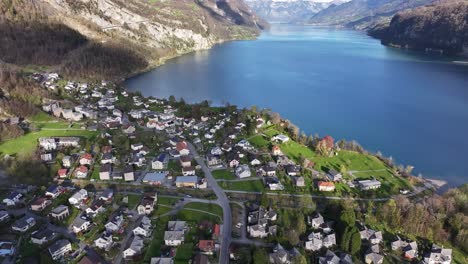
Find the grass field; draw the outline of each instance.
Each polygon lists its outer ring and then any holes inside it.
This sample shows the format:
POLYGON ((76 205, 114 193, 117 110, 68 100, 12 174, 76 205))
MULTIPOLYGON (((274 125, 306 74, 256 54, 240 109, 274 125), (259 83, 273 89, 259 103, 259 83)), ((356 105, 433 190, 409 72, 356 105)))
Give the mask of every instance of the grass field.
POLYGON ((213 215, 196 211, 183 209, 177 213, 177 219, 185 221, 199 223, 204 220, 207 220, 214 223, 220 223, 221 221, 220 217, 213 215))
POLYGON ((244 191, 261 192, 265 189, 263 184, 261 180, 251 180, 249 181, 226 182, 218 182, 221 187, 226 190, 235 190, 244 191))
POLYGON ((180 200, 180 198, 164 197, 158 197, 158 202, 156 203, 165 205, 169 206, 172 206, 172 204, 180 200))
POLYGON ((153 226, 155 227, 153 231, 152 239, 149 246, 146 251, 146 253, 144 259, 144 263, 149 263, 152 257, 156 257, 161 256, 161 249, 163 245, 164 247, 164 233, 167 227, 167 224, 170 219, 170 217, 166 216, 168 217, 164 217, 157 219, 156 224, 155 222, 153 226))
POLYGON ((184 208, 188 208, 200 210, 209 212, 213 214, 217 215, 221 217, 223 216, 223 210, 220 206, 216 204, 212 204, 204 203, 193 202, 186 205, 184 208))
POLYGON ((37 123, 36 126, 37 128, 44 129, 68 129, 70 125, 68 122, 52 122, 48 123, 37 123))
POLYGON ((256 135, 248 140, 252 145, 258 148, 263 148, 268 147, 268 146, 270 143, 264 136, 260 135, 256 135))
POLYGON ((72 136, 85 138, 86 139, 90 139, 98 135, 99 132, 94 131, 90 131, 82 130, 84 131, 68 130, 41 130, 37 132, 32 132, 24 135, 15 139, 10 140, 5 142, 0 145, 0 153, 11 155, 15 154, 20 155, 28 155, 34 152, 38 145, 38 139, 42 137, 68 137, 72 136))
POLYGON ((225 169, 220 169, 222 170, 216 170, 212 172, 213 177, 216 179, 233 180, 237 179, 236 178, 235 175, 231 172, 225 169))
POLYGON ((55 119, 50 115, 42 111, 35 115, 27 119, 30 120, 32 122, 45 122, 54 121, 55 119))

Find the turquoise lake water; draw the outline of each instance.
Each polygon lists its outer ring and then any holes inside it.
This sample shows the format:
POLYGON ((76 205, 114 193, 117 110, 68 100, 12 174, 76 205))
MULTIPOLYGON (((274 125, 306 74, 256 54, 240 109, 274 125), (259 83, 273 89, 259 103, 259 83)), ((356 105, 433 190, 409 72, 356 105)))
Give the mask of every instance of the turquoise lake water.
POLYGON ((268 31, 263 33, 258 40, 232 42, 216 46, 211 50, 192 53, 172 60, 153 71, 137 76, 126 81, 127 89, 141 91, 145 96, 168 97, 173 94, 176 98, 182 97, 189 102, 197 102, 207 99, 216 104, 230 103, 245 107, 254 105, 272 109, 293 122, 309 134, 330 135, 336 138, 355 139, 368 149, 374 151, 380 150, 385 156, 392 156, 398 163, 414 165, 416 173, 421 173, 426 177, 447 180, 451 187, 468 182, 468 65, 452 63, 456 59, 404 51, 382 46, 379 41, 367 36, 362 32, 292 25, 275 25, 268 31))

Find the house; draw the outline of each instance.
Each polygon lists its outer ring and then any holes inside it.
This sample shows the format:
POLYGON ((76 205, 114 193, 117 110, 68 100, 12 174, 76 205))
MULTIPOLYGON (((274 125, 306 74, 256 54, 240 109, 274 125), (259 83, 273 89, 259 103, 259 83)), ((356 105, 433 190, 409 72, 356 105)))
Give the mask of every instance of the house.
POLYGON ((3 202, 6 206, 13 206, 17 204, 21 199, 23 196, 22 194, 16 191, 14 191, 8 195, 7 198, 4 199, 3 202))
POLYGON ((266 186, 271 190, 284 190, 284 186, 281 183, 277 177, 264 177, 263 179, 266 186))
POLYGON ((246 178, 251 176, 251 172, 249 166, 247 165, 241 165, 236 168, 235 173, 238 178, 246 178))
POLYGON ((122 215, 115 215, 112 220, 108 222, 104 225, 106 232, 111 233, 113 233, 119 231, 123 224, 124 220, 122 215))
POLYGON ((185 187, 196 188, 198 181, 198 177, 196 176, 178 176, 175 181, 176 187, 180 188, 181 187, 185 187))
POLYGON ((325 255, 326 256, 319 257, 319 264, 354 264, 350 255, 344 253, 340 254, 340 257, 339 257, 333 252, 329 250, 328 249, 325 255))
POLYGON ((74 194, 68 199, 69 203, 74 206, 79 206, 82 202, 88 198, 88 193, 85 189, 81 189, 74 194))
POLYGON ((191 167, 192 165, 191 158, 187 156, 181 156, 179 160, 181 165, 183 168, 186 167, 191 167))
POLYGON ((134 166, 128 165, 123 169, 124 180, 128 182, 129 181, 134 181, 135 179, 135 175, 133 167, 134 166))
POLYGON ((150 172, 145 175, 142 181, 144 183, 146 183, 152 185, 160 185, 165 183, 166 179, 166 178, 169 174, 169 172, 165 171, 161 171, 163 172, 150 172))
POLYGON ((133 134, 136 130, 135 126, 131 125, 127 125, 122 128, 123 133, 128 134, 133 134))
POLYGON ((157 193, 153 194, 155 195, 147 194, 145 195, 137 209, 139 215, 148 215, 152 213, 157 202, 157 193))
POLYGON ((207 163, 209 167, 217 167, 221 165, 222 165, 222 160, 220 156, 208 154, 206 158, 207 159, 207 163))
POLYGON ((27 231, 31 228, 36 225, 36 221, 34 217, 26 215, 13 223, 12 228, 12 230, 17 231, 23 233, 27 231))
POLYGON ((321 227, 325 222, 323 216, 319 213, 318 213, 314 216, 308 216, 307 218, 307 222, 312 228, 317 229, 321 227))
POLYGON ((379 253, 380 251, 379 247, 376 245, 374 245, 367 251, 364 257, 364 260, 366 264, 382 264, 383 262, 384 257, 379 253))
POLYGON ((102 156, 101 160, 101 164, 113 164, 115 161, 115 159, 111 153, 104 153, 102 156))
POLYGON ((139 235, 137 236, 149 237, 151 234, 152 229, 152 225, 151 221, 148 217, 144 216, 143 217, 140 224, 140 225, 132 230, 132 231, 135 236, 139 235))
POLYGON ((130 245, 127 249, 123 251, 123 257, 126 259, 128 259, 137 255, 140 254, 144 246, 144 239, 138 236, 134 236, 134 237, 130 245))
POLYGON ((364 230, 360 231, 360 233, 361 239, 366 240, 367 240, 372 244, 380 244, 383 240, 383 236, 381 231, 376 231, 371 229, 365 228, 364 230))
POLYGON ((424 262, 422 263, 429 264, 450 264, 452 260, 452 249, 445 249, 434 244, 432 245, 431 251, 424 256, 424 262))
POLYGON ((68 168, 70 168, 73 162, 72 157, 70 156, 64 156, 62 159, 62 163, 63 167, 68 168))
POLYGON ((152 259, 151 257, 151 261, 150 264, 174 264, 174 261, 172 257, 153 257, 152 259))
POLYGON ((370 190, 377 189, 381 187, 381 183, 378 181, 373 179, 371 180, 362 180, 357 182, 361 190, 370 190))
POLYGON ((168 163, 168 156, 164 153, 160 153, 152 162, 152 169, 157 170, 161 170, 165 169, 168 163))
POLYGON ((397 251, 395 250, 400 250, 403 252, 403 256, 407 259, 413 259, 418 257, 418 246, 416 241, 409 242, 402 240, 399 237, 397 240, 392 242, 391 245, 392 250, 397 251))
POLYGON ((48 248, 48 250, 53 260, 57 260, 63 257, 68 253, 72 251, 71 243, 67 240, 66 239, 62 239, 57 241, 48 248))
POLYGON ((48 243, 53 240, 56 236, 56 233, 46 227, 43 228, 33 232, 31 235, 31 242, 38 245, 43 245, 48 243))
POLYGON ((247 231, 251 237, 258 238, 264 238, 270 235, 276 235, 277 231, 277 226, 272 224, 272 222, 276 221, 277 217, 277 213, 273 210, 268 210, 264 207, 260 207, 256 210, 249 212, 247 219, 248 226, 247 227, 247 231))
POLYGON ((186 231, 187 229, 187 222, 185 221, 169 221, 168 223, 167 230, 170 231, 186 231))
POLYGON ((30 206, 32 211, 39 212, 43 211, 44 209, 52 203, 53 202, 45 197, 38 197, 32 202, 31 202, 30 206))
POLYGON ((231 153, 228 153, 227 158, 228 166, 232 168, 238 167, 240 163, 240 159, 239 155, 233 152, 229 152, 231 153))
POLYGON ((299 187, 305 187, 305 178, 301 176, 297 177, 294 177, 293 179, 295 183, 296 186, 299 187))
POLYGON ((288 141, 289 141, 289 137, 285 135, 280 134, 280 135, 273 136, 271 139, 272 141, 281 142, 279 143, 284 143, 288 141))
POLYGON ((290 250, 286 250, 279 244, 277 244, 273 249, 273 253, 268 254, 269 263, 274 264, 289 264, 293 263, 293 258, 301 254, 300 253, 296 248, 294 248, 290 250))
POLYGON ((82 155, 81 156, 79 160, 80 165, 91 165, 93 160, 93 158, 91 154, 87 153, 86 153, 82 155))
POLYGON ((278 145, 274 145, 272 148, 272 155, 274 156, 278 156, 282 155, 282 153, 281 149, 278 145))
POLYGON ((98 248, 106 251, 110 249, 113 245, 113 237, 111 233, 103 232, 103 234, 98 238, 94 241, 94 246, 98 248))
POLYGON ((88 177, 88 167, 87 167, 83 165, 81 166, 79 166, 75 171, 75 177, 81 179, 88 177))
POLYGON ((336 245, 336 237, 334 233, 328 234, 323 234, 319 232, 312 232, 308 237, 308 242, 307 240, 305 244, 305 248, 306 250, 315 251, 320 250, 322 247, 329 248, 335 245, 336 245))
POLYGON ((181 156, 186 156, 190 154, 190 149, 189 151, 188 145, 185 141, 181 141, 176 144, 176 150, 179 152, 181 156))
POLYGON ((328 177, 330 181, 336 182, 337 181, 341 181, 343 178, 342 174, 336 171, 337 170, 330 169, 327 174, 327 178, 328 177))
POLYGON ((133 151, 137 151, 143 149, 144 145, 141 143, 137 143, 135 144, 131 144, 131 146, 130 146, 133 151))
POLYGON ((99 199, 98 200, 94 200, 90 207, 88 207, 85 211, 87 215, 93 217, 102 212, 105 211, 104 204, 105 203, 103 200, 99 199))
POLYGON ((45 162, 49 162, 53 160, 53 154, 51 153, 44 153, 40 155, 41 160, 45 162))
POLYGON ((301 169, 299 166, 293 165, 288 165, 284 167, 286 172, 288 176, 295 176, 299 174, 301 169))
POLYGON ((57 221, 61 221, 68 217, 70 213, 68 207, 65 205, 60 205, 50 211, 50 215, 53 219, 57 221))
POLYGON ((107 202, 111 201, 113 197, 114 193, 113 189, 108 188, 104 190, 101 194, 99 198, 99 200, 101 200, 107 202))
POLYGON ((324 192, 334 191, 335 189, 335 184, 333 182, 323 181, 319 181, 317 184, 319 191, 326 191, 324 192))
POLYGON ((184 231, 165 231, 164 236, 165 245, 168 246, 177 246, 181 245, 184 241, 184 231))
POLYGON ((112 166, 109 164, 105 164, 100 167, 99 176, 101 181, 102 180, 110 180, 110 178, 112 171, 112 166))
POLYGON ((53 199, 57 198, 61 193, 62 193, 63 189, 61 186, 55 184, 50 186, 46 189, 45 196, 52 198, 53 199))
POLYGON ((8 241, 0 241, 0 257, 12 256, 15 252, 15 248, 13 243, 8 241))
POLYGON ((68 175, 68 169, 64 168, 60 169, 59 169, 57 173, 57 176, 60 178, 66 178, 68 175))
POLYGON ((71 227, 72 231, 76 234, 86 231, 90 227, 91 223, 87 218, 83 216, 80 216, 76 218, 75 219, 72 223, 71 227))
POLYGON ((6 221, 10 219, 10 216, 8 212, 4 210, 1 210, 0 213, 0 223, 6 222, 6 221))
POLYGON ((261 165, 262 162, 261 161, 256 155, 250 155, 249 158, 249 162, 251 166, 254 166, 261 165))
POLYGON ((195 175, 195 168, 191 167, 183 167, 182 170, 182 175, 184 176, 188 176, 195 175))
POLYGON ((216 248, 214 240, 200 240, 198 244, 198 248, 201 249, 199 250, 207 254, 213 254, 216 248))

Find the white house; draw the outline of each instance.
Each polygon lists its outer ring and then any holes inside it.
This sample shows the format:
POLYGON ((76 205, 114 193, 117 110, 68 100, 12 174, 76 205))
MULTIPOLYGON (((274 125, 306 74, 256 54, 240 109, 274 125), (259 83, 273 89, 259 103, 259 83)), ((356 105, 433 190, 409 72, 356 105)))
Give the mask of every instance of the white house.
POLYGON ((184 231, 165 231, 164 237, 165 245, 170 246, 177 246, 181 245, 184 241, 184 231))
POLYGON ((74 206, 79 206, 84 200, 88 198, 88 194, 87 190, 83 189, 81 189, 74 194, 68 199, 69 203, 74 206))
POLYGON ((246 178, 251 176, 251 172, 249 166, 247 165, 241 165, 236 168, 235 173, 238 178, 246 178))
POLYGON ((20 201, 23 196, 21 193, 14 191, 8 195, 8 197, 3 200, 3 203, 8 206, 13 206, 20 201))
POLYGON ((48 248, 48 250, 53 260, 57 260, 61 258, 66 254, 72 251, 71 243, 67 240, 66 239, 62 239, 57 241, 48 248))

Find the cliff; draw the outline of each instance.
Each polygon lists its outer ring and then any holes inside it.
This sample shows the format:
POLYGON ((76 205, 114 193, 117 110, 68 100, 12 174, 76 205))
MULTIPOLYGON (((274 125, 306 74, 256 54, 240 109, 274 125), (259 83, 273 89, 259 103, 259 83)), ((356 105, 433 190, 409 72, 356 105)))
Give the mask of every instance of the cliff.
POLYGON ((377 26, 369 31, 370 35, 380 39, 383 44, 417 50, 433 50, 451 55, 458 54, 468 55, 468 1, 454 1, 431 5, 410 10, 396 14, 388 25, 377 26))
POLYGON ((23 65, 48 65, 71 77, 94 79, 111 78, 119 78, 163 63, 166 59, 196 50, 207 49, 220 42, 238 39, 255 38, 267 24, 250 12, 242 0, 187 0, 165 1, 121 0, 3 0, 0 4, 0 44, 2 48, 0 52, 0 60, 8 64, 23 65))

